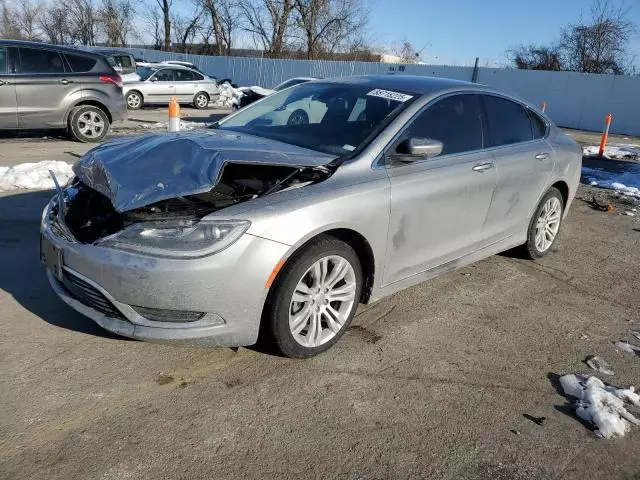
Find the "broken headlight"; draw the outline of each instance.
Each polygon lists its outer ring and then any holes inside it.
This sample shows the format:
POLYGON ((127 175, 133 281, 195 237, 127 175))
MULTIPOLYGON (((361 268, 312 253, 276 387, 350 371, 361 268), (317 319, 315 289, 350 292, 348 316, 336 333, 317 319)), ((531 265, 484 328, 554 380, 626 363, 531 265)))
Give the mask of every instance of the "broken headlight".
POLYGON ((196 258, 206 256, 222 250, 229 246, 239 239, 250 226, 250 222, 243 220, 178 220, 174 221, 147 222, 134 224, 115 234, 105 238, 98 242, 99 246, 170 258, 196 258))

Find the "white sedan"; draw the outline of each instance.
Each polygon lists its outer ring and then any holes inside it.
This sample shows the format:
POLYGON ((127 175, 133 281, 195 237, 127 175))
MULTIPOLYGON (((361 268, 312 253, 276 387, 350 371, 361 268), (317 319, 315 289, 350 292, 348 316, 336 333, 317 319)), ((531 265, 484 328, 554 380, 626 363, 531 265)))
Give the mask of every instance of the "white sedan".
POLYGON ((141 67, 137 70, 142 80, 136 82, 126 83, 123 88, 123 92, 128 109, 135 110, 140 108, 145 104, 169 104, 173 96, 180 103, 191 103, 195 108, 202 109, 207 107, 210 101, 217 99, 219 92, 217 81, 195 70, 177 65, 167 66, 158 65, 151 67, 141 67))

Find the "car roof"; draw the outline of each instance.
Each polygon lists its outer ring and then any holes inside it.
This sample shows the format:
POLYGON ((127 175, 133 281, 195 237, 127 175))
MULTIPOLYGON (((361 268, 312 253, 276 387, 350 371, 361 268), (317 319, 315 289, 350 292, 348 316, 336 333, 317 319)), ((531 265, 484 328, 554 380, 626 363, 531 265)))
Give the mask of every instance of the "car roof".
POLYGON ((6 46, 25 47, 32 47, 44 49, 48 49, 70 53, 82 54, 86 54, 91 56, 98 57, 102 55, 91 51, 84 50, 76 48, 62 46, 41 42, 21 40, 12 40, 0 39, 0 45, 6 46))
POLYGON ((91 51, 96 52, 103 55, 123 55, 132 56, 134 55, 129 52, 120 50, 98 49, 100 50, 93 50, 91 51))
POLYGON ((329 80, 334 83, 344 83, 368 86, 375 88, 404 90, 420 94, 428 94, 439 91, 444 90, 463 87, 467 88, 472 87, 483 87, 480 85, 469 82, 444 78, 424 76, 406 75, 364 75, 360 76, 356 76, 342 77, 329 80))

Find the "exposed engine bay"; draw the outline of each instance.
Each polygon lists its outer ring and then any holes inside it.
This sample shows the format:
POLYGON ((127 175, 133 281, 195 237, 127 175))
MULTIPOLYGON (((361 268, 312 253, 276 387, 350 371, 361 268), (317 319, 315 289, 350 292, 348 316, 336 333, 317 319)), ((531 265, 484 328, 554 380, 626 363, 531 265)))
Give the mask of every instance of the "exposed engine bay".
POLYGON ((199 219, 211 213, 233 205, 288 189, 301 187, 322 181, 331 175, 332 171, 329 167, 306 167, 298 168, 286 166, 254 165, 228 163, 225 167, 219 182, 208 192, 199 194, 183 196, 165 200, 132 210, 119 213, 107 197, 83 183, 77 178, 63 191, 66 198, 65 224, 76 240, 82 243, 92 243, 104 237, 115 233, 132 224, 150 221, 163 221, 187 219, 199 219))

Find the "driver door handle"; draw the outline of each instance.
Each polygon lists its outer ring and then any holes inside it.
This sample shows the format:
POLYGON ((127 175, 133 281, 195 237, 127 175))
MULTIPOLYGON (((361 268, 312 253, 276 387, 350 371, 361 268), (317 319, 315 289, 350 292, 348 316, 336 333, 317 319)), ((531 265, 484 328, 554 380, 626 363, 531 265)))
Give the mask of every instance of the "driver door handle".
POLYGON ((543 152, 535 155, 535 159, 542 161, 543 160, 549 157, 549 153, 545 152, 543 152))
POLYGON ((494 167, 494 163, 490 162, 485 162, 487 163, 479 163, 472 167, 472 170, 478 172, 483 172, 487 170, 491 169, 494 167))
POLYGON ((75 82, 71 81, 73 80, 63 79, 58 82, 64 85, 67 85, 75 82))

